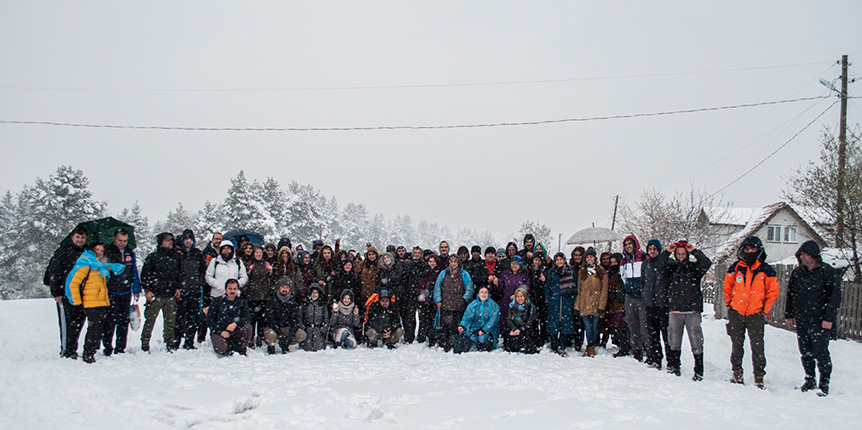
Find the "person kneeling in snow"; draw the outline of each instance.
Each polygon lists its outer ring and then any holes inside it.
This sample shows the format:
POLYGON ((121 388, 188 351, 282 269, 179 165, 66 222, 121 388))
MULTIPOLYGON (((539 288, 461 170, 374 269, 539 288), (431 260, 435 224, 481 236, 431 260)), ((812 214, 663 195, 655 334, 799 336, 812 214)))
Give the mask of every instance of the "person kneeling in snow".
MULTIPOLYGON (((477 298, 467 307, 457 329, 460 334, 468 336, 478 350, 483 351, 490 351, 496 348, 498 334, 499 336, 500 306, 493 300, 489 300, 489 288, 486 286, 481 286, 477 293, 477 298)), ((455 350, 456 353, 467 352, 455 350)))
POLYGON ((213 333, 212 341, 215 352, 221 356, 228 356, 234 351, 245 355, 253 333, 250 323, 251 319, 249 308, 245 299, 238 297, 239 289, 239 281, 235 279, 228 279, 225 284, 225 295, 214 299, 207 313, 207 323, 213 333))
POLYGON ((330 326, 333 340, 336 348, 340 346, 351 349, 357 346, 357 342, 355 336, 355 330, 361 328, 361 319, 358 308, 355 304, 353 300, 354 295, 352 290, 348 288, 343 290, 339 302, 333 305, 333 312, 330 321, 330 326))
POLYGON ((305 340, 307 336, 305 332, 298 328, 301 324, 300 317, 300 307, 294 298, 293 290, 293 279, 288 276, 281 276, 276 283, 277 289, 270 297, 266 307, 266 317, 268 325, 263 330, 264 339, 267 345, 267 354, 273 354, 277 351, 275 345, 277 341, 283 353, 288 353, 290 345, 299 343, 305 340))
POLYGON ((528 290, 523 287, 519 287, 515 292, 515 298, 509 305, 509 309, 507 317, 508 323, 508 336, 504 338, 504 347, 507 352, 521 352, 532 354, 537 352, 536 347, 539 332, 538 327, 537 309, 530 300, 528 290))
POLYGON ((316 351, 325 349, 326 345, 326 339, 329 327, 328 324, 329 320, 328 307, 321 289, 318 284, 311 284, 305 304, 301 308, 301 328, 306 332, 307 338, 299 345, 303 350, 310 351, 316 351))
POLYGON ((392 290, 383 287, 378 294, 378 300, 370 304, 368 308, 368 315, 367 328, 365 332, 368 342, 369 347, 373 348, 377 346, 378 340, 382 340, 388 348, 393 349, 405 332, 401 327, 400 318, 399 314, 392 303, 392 290))

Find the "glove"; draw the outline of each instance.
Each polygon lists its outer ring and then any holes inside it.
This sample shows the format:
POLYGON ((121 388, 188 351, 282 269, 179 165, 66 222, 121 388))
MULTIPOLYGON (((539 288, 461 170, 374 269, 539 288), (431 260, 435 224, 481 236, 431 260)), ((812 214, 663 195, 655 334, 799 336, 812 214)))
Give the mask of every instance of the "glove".
POLYGON ((597 313, 599 318, 602 318, 604 316, 605 312, 606 311, 602 309, 598 309, 597 313))

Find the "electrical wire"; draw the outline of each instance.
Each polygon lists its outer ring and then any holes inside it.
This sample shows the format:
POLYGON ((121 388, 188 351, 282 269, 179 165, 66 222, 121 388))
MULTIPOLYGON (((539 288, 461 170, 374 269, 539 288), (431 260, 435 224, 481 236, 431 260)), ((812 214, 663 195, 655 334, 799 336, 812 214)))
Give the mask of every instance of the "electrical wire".
POLYGON ((663 73, 574 78, 564 79, 529 80, 514 81, 480 82, 440 84, 422 84, 359 86, 325 87, 282 87, 260 88, 160 88, 96 88, 74 87, 30 87, 0 86, 0 90, 56 91, 105 92, 250 92, 301 91, 326 91, 400 89, 421 88, 441 88, 537 84, 608 80, 665 77, 759 70, 798 67, 825 64, 829 64, 833 62, 812 62, 795 64, 753 67, 690 71, 663 73))
POLYGON ((365 131, 388 130, 423 130, 480 128, 526 126, 582 122, 664 116, 681 114, 727 110, 792 103, 826 98, 829 96, 814 96, 801 98, 713 107, 687 109, 670 111, 575 118, 570 118, 530 121, 474 124, 436 125, 357 126, 353 127, 204 127, 174 126, 151 126, 60 122, 44 121, 9 120, 0 120, 0 124, 21 125, 42 125, 64 127, 150 130, 207 131, 254 132, 278 132, 309 131, 313 132, 330 131, 365 131))
POLYGON ((840 101, 836 100, 817 116, 789 139, 776 149, 741 175, 726 185, 710 195, 710 197, 713 197, 731 186, 746 176, 757 168, 786 146, 802 133, 840 101))

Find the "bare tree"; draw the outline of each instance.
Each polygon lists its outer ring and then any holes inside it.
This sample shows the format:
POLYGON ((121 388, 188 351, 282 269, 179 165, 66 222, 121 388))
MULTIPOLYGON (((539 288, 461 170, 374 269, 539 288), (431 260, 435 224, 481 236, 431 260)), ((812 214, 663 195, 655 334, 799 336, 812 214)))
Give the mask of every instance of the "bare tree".
POLYGON ((620 227, 616 229, 623 234, 633 234, 644 242, 650 239, 659 239, 664 245, 682 239, 692 243, 709 255, 714 255, 717 249, 728 238, 718 235, 710 222, 725 215, 730 210, 730 203, 724 203, 720 197, 708 194, 705 190, 696 189, 692 186, 688 192, 679 192, 669 197, 656 190, 644 190, 639 199, 631 205, 623 203, 619 209, 620 227))
MULTIPOLYGON (((825 129, 820 140, 822 146, 819 161, 809 161, 807 166, 797 169, 787 181, 792 190, 784 193, 784 197, 795 205, 821 214, 827 218, 820 221, 837 226, 838 219, 836 209, 837 204, 838 164, 838 149, 839 143, 833 133, 825 129)), ((849 133, 846 151, 846 163, 844 181, 844 206, 842 224, 844 232, 843 238, 838 238, 835 231, 830 231, 833 241, 852 265, 855 278, 859 280, 862 275, 859 259, 859 245, 862 240, 862 217, 862 150, 860 146, 860 137, 857 124, 857 131, 849 133)))

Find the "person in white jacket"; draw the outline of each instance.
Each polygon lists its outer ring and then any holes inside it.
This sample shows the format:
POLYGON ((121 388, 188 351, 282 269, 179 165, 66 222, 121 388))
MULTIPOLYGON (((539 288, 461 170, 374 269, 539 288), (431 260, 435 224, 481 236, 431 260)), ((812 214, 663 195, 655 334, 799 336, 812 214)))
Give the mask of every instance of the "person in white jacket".
POLYGON ((225 293, 225 283, 230 279, 237 279, 241 289, 248 281, 248 277, 246 269, 241 260, 235 256, 233 244, 229 241, 225 240, 220 244, 219 251, 219 256, 211 260, 209 264, 205 276, 206 283, 211 287, 211 298, 222 297, 225 293))

